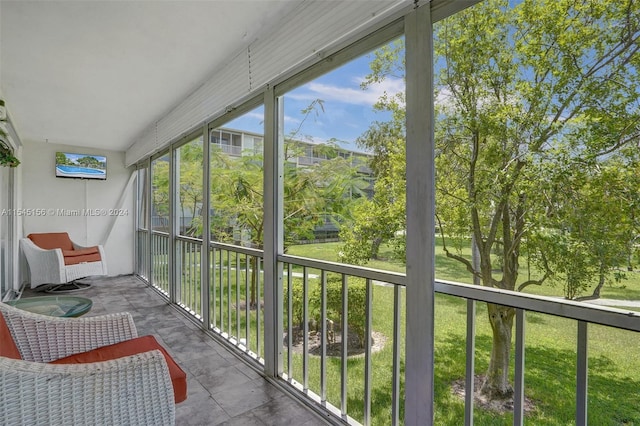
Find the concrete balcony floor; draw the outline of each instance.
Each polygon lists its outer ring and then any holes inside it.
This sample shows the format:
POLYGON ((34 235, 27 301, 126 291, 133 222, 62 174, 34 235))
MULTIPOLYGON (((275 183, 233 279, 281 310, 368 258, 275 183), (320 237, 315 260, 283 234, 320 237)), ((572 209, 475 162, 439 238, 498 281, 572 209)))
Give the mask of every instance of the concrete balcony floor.
MULTIPOLYGON (((86 316, 91 316, 126 311, 132 314, 140 335, 153 334, 188 374, 188 399, 176 406, 176 425, 283 425, 308 426, 329 424, 303 404, 267 381, 250 366, 201 330, 183 314, 166 302, 160 295, 133 276, 88 279, 93 285, 88 289, 66 294, 91 298, 94 306, 86 316)), ((40 296, 48 294, 26 289, 21 297, 40 296)))

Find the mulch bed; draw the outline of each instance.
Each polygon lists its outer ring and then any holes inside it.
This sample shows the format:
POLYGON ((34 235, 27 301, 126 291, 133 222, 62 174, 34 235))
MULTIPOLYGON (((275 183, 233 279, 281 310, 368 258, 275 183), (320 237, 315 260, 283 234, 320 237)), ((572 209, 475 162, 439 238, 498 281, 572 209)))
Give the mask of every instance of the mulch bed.
MULTIPOLYGON (((491 400, 480 392, 481 387, 484 380, 484 375, 474 375, 474 406, 484 410, 491 411, 502 414, 513 411, 514 403, 513 397, 503 399, 491 400)), ((465 379, 460 379, 452 383, 452 393, 464 400, 465 396, 465 379)), ((524 410, 525 414, 531 413, 536 409, 534 401, 532 399, 525 396, 524 401, 524 410)))
MULTIPOLYGON (((342 353, 342 334, 340 330, 334 330, 332 338, 327 338, 326 351, 327 356, 334 357, 339 357, 342 353)), ((359 336, 354 332, 348 334, 347 351, 347 356, 351 357, 360 356, 364 356, 365 349, 360 343, 359 336)), ((308 336, 308 353, 315 356, 321 356, 321 332, 317 331, 309 331, 308 336)), ((302 354, 304 349, 303 342, 304 333, 302 329, 295 326, 292 330, 293 337, 292 348, 292 352, 302 354)), ((381 332, 372 331, 372 354, 383 349, 387 339, 381 332)), ((288 336, 286 330, 284 334, 283 344, 286 349, 288 336)))

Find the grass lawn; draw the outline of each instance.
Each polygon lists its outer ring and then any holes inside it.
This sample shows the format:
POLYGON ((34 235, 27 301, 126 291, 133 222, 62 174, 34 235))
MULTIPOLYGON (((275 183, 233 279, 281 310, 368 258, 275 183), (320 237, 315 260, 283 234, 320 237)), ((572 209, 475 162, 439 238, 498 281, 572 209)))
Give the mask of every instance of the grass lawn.
MULTIPOLYGON (((525 393, 533 402, 535 409, 526 416, 527 423, 539 425, 574 425, 577 322, 551 316, 529 312, 526 316, 526 358, 525 393)), ((640 352, 634 342, 638 337, 636 333, 594 325, 589 326, 589 423, 600 425, 623 425, 640 424, 640 408, 637 403, 640 386, 640 352)), ((466 301, 452 296, 436 295, 436 346, 435 361, 436 425, 458 425, 464 422, 464 403, 450 391, 452 382, 464 378, 465 363, 466 301)), ((393 288, 374 286, 373 314, 373 329, 386 335, 387 342, 382 350, 373 355, 372 423, 382 425, 390 423, 390 398, 392 382, 392 361, 393 288)), ((364 362, 363 358, 348 359, 348 414, 362 422, 364 362)), ((487 369, 491 344, 491 335, 485 305, 478 302, 476 332, 476 374, 482 374, 487 369)), ((627 273, 628 279, 614 285, 606 285, 602 292, 602 298, 633 299, 640 297, 640 273, 627 273)), ((339 243, 292 246, 288 249, 289 254, 334 261, 339 243)), ((459 263, 446 258, 438 246, 436 276, 441 279, 469 282, 469 277, 459 263)), ((327 398, 333 405, 340 406, 340 359, 331 358, 327 363, 327 398)), ((475 408, 474 422, 483 425, 512 424, 512 414, 501 415, 475 408)), ((310 357, 309 388, 319 394, 319 358, 310 357)), ((526 289, 533 293, 562 297, 562 287, 546 286, 526 289)), ((302 382, 302 355, 293 353, 292 362, 293 378, 302 382)), ((366 266, 403 272, 405 267, 393 262, 375 261, 366 266)), ((526 279, 528 271, 521 267, 521 275, 526 279)), ((404 336, 401 336, 400 349, 404 352, 404 336)), ((402 316, 402 331, 404 331, 404 314, 402 316)), ((404 364, 400 372, 404 378, 404 364)), ((382 256, 388 256, 389 252, 383 251, 382 256)), ((404 300, 401 309, 403 314, 404 300)))
MULTIPOLYGON (((526 396, 533 401, 534 410, 527 414, 527 423, 539 425, 562 425, 573 424, 575 408, 576 322, 530 312, 526 316, 526 396)), ((633 344, 637 334, 590 324, 589 331, 589 423, 600 425, 623 425, 640 424, 640 410, 637 403, 640 386, 640 355, 633 344)), ((436 295, 435 375, 436 413, 435 423, 439 425, 458 425, 464 422, 464 402, 452 393, 452 383, 465 377, 466 301, 452 296, 436 295)), ((222 332, 245 340, 252 351, 263 355, 262 331, 258 327, 255 310, 246 310, 247 278, 244 272, 244 259, 224 254, 221 265, 211 271, 211 319, 222 332)), ((386 425, 390 423, 391 407, 393 339, 393 287, 373 286, 373 329, 386 339, 383 348, 372 355, 372 425, 386 425)), ((364 357, 354 357, 347 360, 348 380, 347 413, 362 423, 364 412, 364 357)), ((187 257, 182 260, 181 300, 195 310, 199 310, 199 256, 187 257)), ((485 304, 478 303, 476 315, 476 374, 482 374, 486 370, 490 352, 491 338, 485 304)), ((602 298, 632 299, 640 298, 640 273, 627 273, 628 279, 614 285, 606 285, 602 292, 602 298)), ((329 357, 327 361, 326 399, 339 408, 340 400, 341 359, 329 357)), ((339 243, 292 246, 287 253, 335 262, 339 243)), ((441 279, 470 282, 468 275, 459 263, 447 258, 438 246, 436 276, 441 279)), ((512 414, 501 415, 475 407, 474 422, 480 425, 512 424, 512 414)), ((309 389, 320 395, 320 357, 308 356, 309 389)), ((400 324, 401 380, 404 381, 404 290, 401 290, 400 324)), ((303 381, 303 355, 292 351, 291 376, 299 382, 303 381)), ((403 264, 380 260, 366 265, 375 268, 404 272, 403 264)), ((527 288, 530 292, 561 297, 563 288, 546 286, 527 288)), ((166 262, 158 257, 155 274, 160 278, 166 275, 166 262)), ((285 332, 287 325, 287 309, 286 302, 287 280, 285 280, 285 332)), ((319 280, 309 279, 310 295, 319 280)), ((284 368, 288 370, 286 345, 283 349, 284 368)), ((260 327, 264 326, 264 315, 260 310, 260 327)), ((384 250, 381 257, 390 258, 391 252, 384 250)), ((521 275, 526 278, 528 270, 521 267, 521 275)), ((402 420, 403 409, 401 400, 400 415, 402 420)))
MULTIPOLYGON (((606 283, 601 292, 601 298, 606 299, 631 300, 640 300, 640 270, 631 272, 623 271, 624 278, 619 282, 606 283)), ((446 257, 440 240, 436 240, 436 279, 454 281, 464 283, 473 283, 470 275, 458 261, 446 257)), ((297 245, 288 248, 288 254, 335 262, 341 243, 337 242, 319 244, 297 245)), ((405 273, 405 267, 402 263, 393 261, 393 255, 389 247, 383 246, 380 252, 380 260, 372 260, 364 266, 378 269, 405 273)), ((541 286, 527 286, 525 293, 556 297, 564 297, 562 285, 547 282, 541 286)), ((520 266, 519 282, 523 282, 531 277, 535 279, 537 271, 532 268, 530 272, 524 257, 520 266)), ((470 249, 461 250, 461 255, 471 258, 470 249)), ((596 282, 584 295, 589 295, 595 286, 596 282)))

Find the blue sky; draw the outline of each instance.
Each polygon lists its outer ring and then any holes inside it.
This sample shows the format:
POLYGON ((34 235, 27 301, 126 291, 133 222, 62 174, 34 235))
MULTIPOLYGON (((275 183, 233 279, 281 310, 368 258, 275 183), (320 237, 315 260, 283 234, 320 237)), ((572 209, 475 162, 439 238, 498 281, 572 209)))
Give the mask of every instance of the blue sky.
MULTIPOLYGON (((297 135, 298 139, 324 142, 333 138, 344 142, 339 145, 348 149, 359 150, 353 142, 375 121, 384 121, 390 119, 390 113, 374 111, 373 106, 384 92, 393 93, 404 90, 404 83, 402 79, 388 79, 380 84, 370 87, 365 91, 360 88, 360 84, 370 71, 369 64, 373 56, 368 54, 354 60, 293 90, 285 95, 285 134, 289 135, 291 131, 299 127, 304 117, 301 111, 309 106, 315 99, 324 100, 324 111, 318 108, 318 114, 311 114, 304 122, 297 135)), ((236 119, 224 126, 263 134, 263 108, 260 108, 236 119)))

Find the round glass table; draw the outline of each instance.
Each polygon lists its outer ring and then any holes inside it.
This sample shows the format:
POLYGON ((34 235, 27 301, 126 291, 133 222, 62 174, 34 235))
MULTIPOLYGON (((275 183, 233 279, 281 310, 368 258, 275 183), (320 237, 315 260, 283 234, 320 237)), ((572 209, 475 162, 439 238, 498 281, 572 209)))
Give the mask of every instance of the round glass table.
POLYGON ((56 296, 45 296, 29 297, 6 302, 8 304, 23 310, 39 314, 58 317, 78 317, 88 312, 92 306, 92 300, 87 298, 74 296, 60 295, 56 296))

